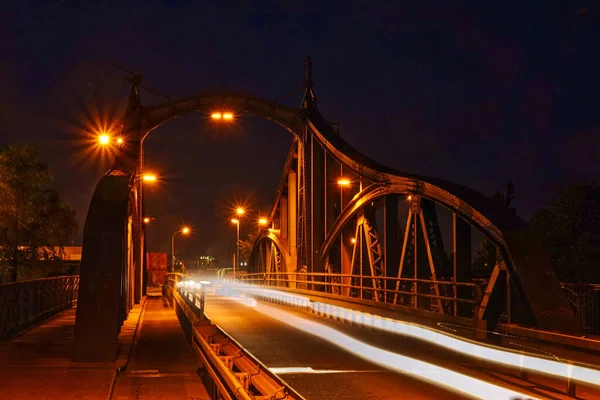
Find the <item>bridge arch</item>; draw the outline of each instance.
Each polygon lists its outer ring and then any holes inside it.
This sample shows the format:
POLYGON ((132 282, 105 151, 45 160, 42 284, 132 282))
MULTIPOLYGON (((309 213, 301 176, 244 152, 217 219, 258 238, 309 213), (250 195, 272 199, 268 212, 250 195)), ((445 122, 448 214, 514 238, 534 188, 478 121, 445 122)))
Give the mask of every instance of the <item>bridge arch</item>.
POLYGON ((208 115, 214 111, 230 111, 236 113, 245 112, 268 119, 287 130, 298 138, 302 137, 305 124, 300 110, 287 107, 252 95, 220 92, 222 93, 202 93, 150 107, 144 107, 141 114, 142 122, 141 127, 142 139, 155 129, 170 120, 186 115, 196 113, 204 113, 208 115))
POLYGON ((449 181, 400 172, 373 161, 347 143, 317 109, 310 77, 310 63, 307 63, 306 91, 301 109, 290 108, 250 95, 230 93, 202 93, 149 107, 141 106, 137 85, 133 86, 123 124, 124 145, 117 156, 112 169, 100 181, 93 196, 84 230, 80 290, 87 293, 80 298, 75 331, 77 352, 86 354, 80 359, 94 359, 99 354, 110 354, 116 351, 116 330, 109 327, 119 326, 131 307, 131 292, 136 303, 140 300, 142 293, 144 250, 142 183, 139 172, 143 164, 143 141, 149 133, 169 120, 194 113, 210 114, 215 111, 251 114, 266 118, 281 126, 294 136, 270 216, 280 218, 280 225, 260 235, 254 244, 253 253, 263 245, 269 245, 281 256, 287 271, 324 272, 323 258, 329 253, 333 242, 350 219, 374 200, 401 194, 410 194, 444 206, 483 232, 503 249, 507 280, 513 282, 524 305, 527 322, 544 327, 567 326, 573 317, 560 293, 560 287, 540 246, 527 234, 527 224, 516 216, 500 208, 490 199, 473 190, 449 181), (338 219, 333 221, 328 214, 329 201, 326 195, 330 158, 365 182, 365 189, 344 207, 338 219), (95 338, 104 334, 104 342, 92 348, 95 338), (78 312, 85 307, 89 312, 78 312))

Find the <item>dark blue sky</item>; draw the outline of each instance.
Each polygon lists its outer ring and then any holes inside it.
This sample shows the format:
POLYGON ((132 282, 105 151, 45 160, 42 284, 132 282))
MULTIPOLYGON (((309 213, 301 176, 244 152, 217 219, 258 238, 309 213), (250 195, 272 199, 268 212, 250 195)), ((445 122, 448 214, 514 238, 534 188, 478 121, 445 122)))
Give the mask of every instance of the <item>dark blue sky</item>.
MULTIPOLYGON (((56 184, 65 198, 75 207, 82 225, 93 189, 109 162, 83 156, 81 120, 92 108, 121 117, 128 90, 125 74, 107 65, 109 60, 144 74, 146 84, 173 97, 214 90, 245 92, 296 106, 300 105, 304 58, 312 55, 315 89, 321 111, 329 120, 341 123, 342 137, 371 157, 398 170, 447 178, 488 194, 504 186, 509 179, 515 181, 517 212, 526 219, 552 196, 552 189, 569 181, 598 179, 600 146, 600 45, 600 8, 588 1, 469 2, 447 1, 364 1, 273 1, 181 1, 29 2, 4 0, 0 13, 0 146, 25 142, 39 146, 55 173, 56 184)), ((165 177, 161 185, 147 196, 149 211, 158 218, 150 233, 151 250, 168 250, 171 232, 181 220, 194 223, 198 234, 180 247, 188 256, 208 250, 222 257, 233 244, 234 230, 225 223, 232 200, 249 198, 255 209, 268 210, 291 137, 280 128, 256 118, 247 118, 228 130, 210 128, 196 115, 165 124, 147 139, 147 161, 165 177)), ((158 103, 162 99, 143 91, 144 104, 158 103)))

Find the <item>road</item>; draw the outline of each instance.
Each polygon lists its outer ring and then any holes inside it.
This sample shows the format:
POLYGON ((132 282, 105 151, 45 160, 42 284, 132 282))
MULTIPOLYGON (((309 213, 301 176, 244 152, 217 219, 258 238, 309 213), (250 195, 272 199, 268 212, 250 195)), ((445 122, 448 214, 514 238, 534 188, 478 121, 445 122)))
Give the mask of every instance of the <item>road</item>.
MULTIPOLYGON (((315 331, 307 330, 302 321, 309 320, 323 327, 334 329, 362 342, 374 346, 374 351, 384 349, 399 355, 426 362, 499 387, 526 394, 523 398, 566 399, 565 383, 536 374, 524 377, 517 371, 440 348, 430 343, 355 327, 328 319, 319 318, 296 309, 259 302, 256 307, 248 307, 248 301, 226 297, 207 295, 205 310, 208 316, 245 347, 269 368, 309 367, 316 371, 331 370, 326 373, 280 373, 281 377, 308 399, 454 399, 465 398, 462 393, 452 391, 442 385, 418 379, 410 375, 416 369, 409 366, 409 374, 399 373, 374 364, 329 341, 322 339, 315 331)), ((428 368, 417 368, 420 376, 438 382, 448 378, 447 374, 428 368)), ((600 398, 598 389, 578 385, 577 398, 590 399, 600 398)), ((492 398, 484 394, 481 398, 492 398)), ((449 382, 454 385, 454 377, 449 382)))
POLYGON ((230 298, 207 295, 205 310, 210 319, 233 337, 269 368, 294 367, 310 367, 314 370, 332 370, 337 372, 319 373, 279 374, 282 378, 307 399, 337 399, 341 400, 386 399, 464 399, 461 395, 440 388, 423 381, 392 372, 362 359, 324 340, 294 328, 276 319, 271 318, 256 310, 230 298))

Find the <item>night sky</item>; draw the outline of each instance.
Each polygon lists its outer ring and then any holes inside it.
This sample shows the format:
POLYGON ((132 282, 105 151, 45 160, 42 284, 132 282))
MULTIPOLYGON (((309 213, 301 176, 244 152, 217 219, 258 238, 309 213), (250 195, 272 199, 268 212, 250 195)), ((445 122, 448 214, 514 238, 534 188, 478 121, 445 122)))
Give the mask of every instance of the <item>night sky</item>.
MULTIPOLYGON (((229 91, 247 93, 300 107, 305 57, 312 56, 314 87, 322 114, 332 122, 340 122, 342 137, 369 156, 398 170, 450 179, 490 195, 511 180, 515 181, 517 214, 526 219, 552 196, 552 190, 570 181, 598 180, 600 147, 600 8, 590 1, 468 1, 335 1, 162 1, 44 2, 3 0, 0 13, 0 146, 25 143, 37 145, 55 173, 55 183, 65 199, 74 206, 82 227, 95 184, 111 164, 107 153, 92 152, 91 121, 121 119, 129 87, 126 73, 108 65, 109 61, 144 74, 144 84, 173 98, 205 91, 229 91)), ((232 205, 243 200, 255 211, 268 212, 292 136, 274 124, 256 117, 243 117, 232 127, 217 127, 197 114, 169 122, 152 133, 146 142, 146 168, 158 171, 162 182, 146 194, 148 214, 157 217, 148 231, 150 251, 169 251, 171 234, 182 222, 194 225, 194 238, 176 243, 186 258, 208 252, 224 260, 234 247, 235 230, 228 222, 232 205)), ((159 97, 142 90, 143 105, 164 101, 159 97)))

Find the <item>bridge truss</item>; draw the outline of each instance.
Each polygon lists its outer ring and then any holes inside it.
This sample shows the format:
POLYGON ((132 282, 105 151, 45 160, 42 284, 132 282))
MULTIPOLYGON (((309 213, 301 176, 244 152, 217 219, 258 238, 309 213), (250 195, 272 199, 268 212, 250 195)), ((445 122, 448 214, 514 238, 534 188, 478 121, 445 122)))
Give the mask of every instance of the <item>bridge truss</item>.
POLYGON ((77 357, 88 360, 104 359, 116 349, 116 334, 129 309, 142 297, 144 239, 142 217, 143 189, 140 173, 143 162, 143 141, 150 132, 167 121, 184 115, 222 110, 258 115, 273 121, 292 134, 292 141, 269 218, 270 226, 262 231, 255 241, 245 279, 263 281, 296 290, 315 290, 347 298, 355 298, 443 315, 450 315, 487 322, 488 327, 494 327, 502 314, 512 322, 544 329, 579 333, 575 320, 545 253, 525 222, 481 194, 454 182, 395 171, 370 159, 344 141, 335 125, 330 124, 319 112, 312 82, 310 58, 306 64, 305 90, 301 109, 290 108, 252 96, 232 93, 205 93, 148 107, 141 105, 138 83, 134 82, 124 120, 122 134, 126 144, 118 155, 113 166, 99 182, 93 197, 85 224, 79 301, 75 333, 77 357), (471 279, 471 230, 478 230, 498 247, 498 258, 491 277, 484 288, 471 279), (452 222, 451 257, 444 245, 438 214, 441 209, 450 213, 452 222), (350 182, 345 187, 337 184, 342 176, 350 182), (399 214, 404 207, 407 211, 405 221, 399 214))

